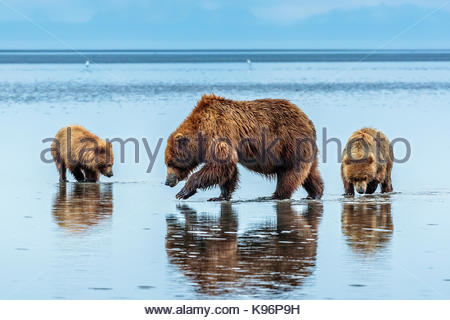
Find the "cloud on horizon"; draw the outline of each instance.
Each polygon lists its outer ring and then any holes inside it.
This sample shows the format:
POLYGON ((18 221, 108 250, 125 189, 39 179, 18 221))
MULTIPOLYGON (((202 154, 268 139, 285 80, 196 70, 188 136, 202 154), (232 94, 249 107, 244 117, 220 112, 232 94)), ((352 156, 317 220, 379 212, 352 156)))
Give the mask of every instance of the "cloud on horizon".
POLYGON ((450 11, 450 5, 443 6, 444 1, 434 0, 427 1, 419 0, 346 0, 334 1, 330 0, 304 1, 284 0, 282 1, 269 1, 262 6, 250 8, 251 12, 256 16, 266 20, 280 23, 291 24, 303 19, 316 15, 325 14, 335 10, 349 10, 367 7, 385 6, 392 7, 396 7, 406 5, 411 5, 423 8, 435 9, 442 6, 442 9, 450 11))

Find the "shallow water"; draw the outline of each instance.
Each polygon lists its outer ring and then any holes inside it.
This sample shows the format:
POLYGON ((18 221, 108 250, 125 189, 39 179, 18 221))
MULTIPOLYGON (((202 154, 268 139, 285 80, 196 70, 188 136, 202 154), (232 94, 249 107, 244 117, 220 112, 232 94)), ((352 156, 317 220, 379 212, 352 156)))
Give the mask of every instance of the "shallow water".
MULTIPOLYGON (((350 63, 323 62, 319 63, 253 63, 251 69, 244 63, 168 64, 93 64, 87 69, 81 64, 0 64, 0 133, 2 137, 1 194, 0 254, 3 258, 0 268, 0 299, 209 299, 231 298, 348 299, 450 299, 450 220, 448 210, 450 203, 449 173, 446 169, 450 150, 448 121, 450 97, 450 62, 378 62, 350 63), (229 203, 209 203, 204 200, 219 193, 217 189, 198 193, 187 201, 176 201, 175 196, 182 184, 172 189, 163 185, 165 174, 163 155, 166 138, 187 115, 204 92, 213 92, 233 99, 286 98, 300 106, 316 124, 321 161, 320 167, 326 186, 323 201, 301 200, 307 194, 299 188, 291 201, 257 201, 259 197, 271 194, 276 184, 241 168, 240 186, 229 203), (384 131, 391 140, 398 137, 407 138, 412 149, 408 162, 395 164, 393 173, 394 194, 343 198, 335 142, 323 143, 325 127, 327 138, 340 138, 344 144, 351 133, 362 126, 374 126, 384 131), (100 184, 75 183, 59 184, 56 169, 40 160, 40 152, 50 146, 41 139, 54 136, 59 128, 70 123, 80 123, 102 137, 138 138, 140 142, 139 162, 135 164, 132 144, 126 146, 125 163, 119 163, 119 146, 115 146, 116 161, 114 178, 103 178, 100 184), (153 152, 160 137, 164 139, 151 172, 146 174, 149 163, 141 138, 146 138, 153 152)), ((399 142, 395 151, 397 159, 403 157, 406 149, 399 142)))

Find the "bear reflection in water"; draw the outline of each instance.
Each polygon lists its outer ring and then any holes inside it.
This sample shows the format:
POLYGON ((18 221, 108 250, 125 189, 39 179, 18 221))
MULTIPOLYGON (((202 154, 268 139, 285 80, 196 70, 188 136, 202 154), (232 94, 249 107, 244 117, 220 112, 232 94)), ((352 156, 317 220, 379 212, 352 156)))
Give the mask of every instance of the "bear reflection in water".
POLYGON ((367 202, 361 202, 359 203, 344 203, 342 214, 342 230, 350 247, 356 252, 364 254, 372 254, 387 245, 391 239, 393 231, 393 224, 391 214, 391 205, 389 202, 385 203, 367 202))
POLYGON ((93 226, 97 225, 105 219, 110 218, 113 212, 113 205, 112 184, 105 184, 101 185, 97 183, 77 183, 68 185, 61 183, 53 205, 52 211, 54 219, 59 226, 73 233, 80 233, 86 231, 93 226))
POLYGON ((166 240, 166 247, 170 263, 178 266, 194 283, 201 294, 216 295, 241 292, 247 295, 256 295, 263 290, 268 290, 275 294, 291 290, 296 287, 301 286, 306 277, 310 276, 315 266, 317 246, 317 230, 323 210, 322 203, 309 202, 303 214, 295 211, 289 202, 278 202, 276 206, 276 221, 268 220, 242 233, 238 233, 238 219, 230 203, 222 203, 219 217, 205 213, 199 214, 185 205, 178 207, 179 211, 184 215, 184 221, 174 216, 168 216, 167 221, 168 230, 166 240))

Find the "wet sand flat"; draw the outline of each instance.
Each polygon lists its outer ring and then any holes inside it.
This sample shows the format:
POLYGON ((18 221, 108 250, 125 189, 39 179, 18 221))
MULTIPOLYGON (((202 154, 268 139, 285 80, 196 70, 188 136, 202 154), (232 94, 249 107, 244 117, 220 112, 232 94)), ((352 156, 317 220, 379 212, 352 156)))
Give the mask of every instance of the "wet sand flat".
MULTIPOLYGON (((401 62, 368 62, 252 63, 251 70, 246 63, 91 64, 88 69, 81 64, 0 64, 0 134, 2 138, 0 223, 0 299, 308 299, 450 299, 450 176, 447 166, 450 149, 448 120, 450 113, 450 62, 401 62), (163 154, 167 137, 189 113, 203 93, 211 92, 233 99, 285 98, 298 105, 313 121, 317 129, 321 171, 325 184, 323 201, 307 201, 305 190, 299 189, 290 201, 257 201, 259 197, 271 195, 276 182, 264 179, 240 167, 240 185, 231 202, 209 203, 206 199, 219 194, 218 189, 200 192, 187 201, 176 201, 175 194, 182 188, 182 183, 172 189, 164 185, 165 173, 163 154), (393 164, 393 194, 344 198, 337 156, 338 143, 327 139, 338 138, 344 144, 353 131, 365 125, 381 129, 390 139, 403 138, 410 144, 411 154, 409 161, 393 164), (120 163, 119 146, 114 144, 116 159, 113 178, 102 177, 100 184, 76 183, 70 175, 68 184, 60 185, 54 165, 40 161, 40 153, 51 145, 41 140, 54 136, 61 127, 76 123, 84 126, 102 138, 136 138, 139 146, 139 161, 135 163, 133 144, 126 144, 124 163, 120 163), (151 172, 146 173, 150 163, 141 138, 155 151, 159 138, 164 139, 151 172)), ((404 158, 405 146, 399 142, 395 148, 396 159, 404 158)))

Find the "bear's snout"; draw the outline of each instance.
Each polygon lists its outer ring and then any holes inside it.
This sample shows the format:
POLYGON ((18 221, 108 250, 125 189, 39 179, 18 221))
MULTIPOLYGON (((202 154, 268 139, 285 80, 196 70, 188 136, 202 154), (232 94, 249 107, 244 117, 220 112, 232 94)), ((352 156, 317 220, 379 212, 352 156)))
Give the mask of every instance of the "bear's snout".
POLYGON ((176 186, 178 182, 178 179, 176 175, 174 174, 168 174, 166 178, 165 186, 166 185, 172 187, 176 186))
POLYGON ((364 194, 366 191, 366 187, 368 186, 364 183, 360 182, 361 183, 356 183, 355 186, 356 191, 360 194, 364 194))

